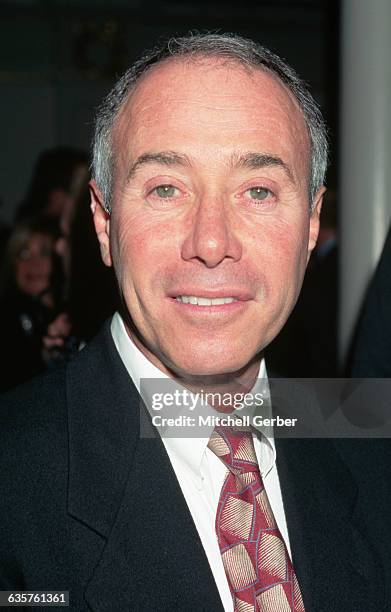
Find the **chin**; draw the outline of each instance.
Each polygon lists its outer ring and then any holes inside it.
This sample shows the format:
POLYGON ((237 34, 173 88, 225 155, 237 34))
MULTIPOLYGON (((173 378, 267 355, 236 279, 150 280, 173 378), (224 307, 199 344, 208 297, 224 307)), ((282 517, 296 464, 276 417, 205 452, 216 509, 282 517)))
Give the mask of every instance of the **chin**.
POLYGON ((190 377, 199 377, 220 376, 227 375, 237 371, 240 367, 238 368, 232 365, 208 364, 185 364, 184 366, 177 370, 181 377, 185 378, 190 377))
POLYGON ((204 349, 181 356, 181 358, 175 357, 171 360, 172 368, 180 377, 205 376, 215 376, 234 373, 239 371, 245 367, 251 360, 253 355, 245 355, 239 351, 233 351, 232 347, 223 352, 217 352, 212 353, 204 349))

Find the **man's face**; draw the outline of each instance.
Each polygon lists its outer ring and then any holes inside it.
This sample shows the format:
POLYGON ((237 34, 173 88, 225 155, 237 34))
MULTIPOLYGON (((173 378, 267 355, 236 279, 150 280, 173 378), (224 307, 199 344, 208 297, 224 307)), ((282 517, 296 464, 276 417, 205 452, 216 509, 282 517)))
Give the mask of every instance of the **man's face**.
POLYGON ((310 216, 308 197, 309 161, 309 142, 303 117, 291 95, 273 76, 261 71, 248 71, 236 64, 211 59, 196 61, 168 61, 146 75, 126 104, 117 121, 114 139, 116 158, 112 216, 105 220, 98 190, 93 186, 93 206, 96 226, 105 263, 113 262, 128 310, 137 331, 136 342, 148 357, 165 372, 169 369, 182 376, 223 374, 242 370, 277 334, 285 322, 298 296, 309 254, 316 241, 321 192, 317 196, 317 210, 310 216))

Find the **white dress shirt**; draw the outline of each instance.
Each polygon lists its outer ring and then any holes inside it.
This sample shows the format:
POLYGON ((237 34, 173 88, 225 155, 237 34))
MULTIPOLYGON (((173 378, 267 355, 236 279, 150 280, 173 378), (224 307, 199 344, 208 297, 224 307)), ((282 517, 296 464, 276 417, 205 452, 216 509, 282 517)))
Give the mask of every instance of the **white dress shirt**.
MULTIPOLYGON (((180 437, 179 427, 174 434, 157 427, 192 517, 210 565, 225 611, 233 612, 233 603, 219 548, 215 530, 215 520, 220 494, 226 473, 226 465, 207 447, 214 426, 203 426, 198 435, 196 427, 190 435, 187 427, 186 436, 180 437)), ((116 312, 111 323, 111 332, 115 345, 124 364, 151 415, 157 415, 152 408, 152 400, 143 384, 143 380, 159 379, 168 383, 169 378, 146 358, 130 338, 120 315, 116 312)), ((259 437, 253 435, 255 451, 265 488, 276 522, 291 556, 286 522, 276 463, 276 451, 274 441, 270 429, 265 437, 263 429, 257 428, 261 432, 259 437)), ((254 396, 258 390, 266 399, 265 405, 269 414, 271 410, 267 375, 264 360, 261 361, 257 382, 251 392, 254 396)), ((177 409, 174 405, 170 410, 170 416, 189 415, 189 407, 177 409)), ((193 417, 199 410, 215 412, 211 408, 197 405, 192 413, 193 417)), ((240 415, 253 414, 254 408, 240 410, 240 415)), ((180 386, 175 382, 176 389, 180 386)))

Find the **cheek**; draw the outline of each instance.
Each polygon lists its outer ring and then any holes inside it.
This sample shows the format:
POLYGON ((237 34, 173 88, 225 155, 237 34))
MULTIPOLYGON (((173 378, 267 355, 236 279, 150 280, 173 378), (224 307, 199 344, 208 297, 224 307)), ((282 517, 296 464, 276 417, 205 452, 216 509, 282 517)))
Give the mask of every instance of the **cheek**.
POLYGON ((19 266, 19 275, 21 278, 25 278, 37 269, 37 268, 28 261, 25 262, 21 263, 19 266))
POLYGON ((296 296, 304 274, 306 263, 308 232, 308 228, 305 222, 294 223, 281 219, 273 218, 252 234, 251 242, 252 246, 248 251, 253 263, 264 275, 267 280, 266 290, 269 298, 273 299, 273 295, 278 296, 292 293, 296 296))
POLYGON ((15 277, 18 278, 22 275, 24 274, 24 267, 22 262, 16 262, 14 266, 14 269, 15 277))
POLYGON ((306 259, 306 240, 303 236, 302 232, 295 231, 290 227, 282 227, 277 233, 273 242, 273 257, 280 268, 282 273, 284 270, 288 278, 297 274, 301 276, 306 259))
POLYGON ((52 264, 51 260, 48 259, 44 259, 41 266, 42 272, 44 274, 45 274, 49 277, 52 271, 52 264))
POLYGON ((134 214, 112 220, 111 231, 111 245, 114 267, 121 286, 125 286, 141 284, 146 285, 158 272, 172 248, 170 237, 170 228, 158 223, 152 219, 140 214, 134 214))

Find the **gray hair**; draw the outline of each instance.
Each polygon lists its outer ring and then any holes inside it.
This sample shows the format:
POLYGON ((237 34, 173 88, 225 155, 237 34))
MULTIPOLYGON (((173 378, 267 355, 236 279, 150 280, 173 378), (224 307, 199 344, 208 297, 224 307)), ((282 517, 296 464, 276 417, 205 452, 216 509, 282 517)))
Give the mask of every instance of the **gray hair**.
POLYGON ((98 187, 102 194, 104 205, 107 212, 111 212, 114 165, 114 155, 112 141, 113 128, 117 117, 122 107, 142 76, 155 65, 170 58, 191 57, 216 57, 235 61, 251 69, 262 69, 271 73, 290 90, 302 111, 307 127, 310 140, 311 158, 309 188, 310 204, 312 208, 316 192, 323 185, 327 164, 327 156, 328 144, 326 127, 319 108, 304 82, 295 71, 278 56, 266 48, 252 41, 233 34, 191 34, 187 36, 169 39, 165 44, 148 51, 125 72, 104 100, 97 112, 93 149, 92 173, 98 187))

